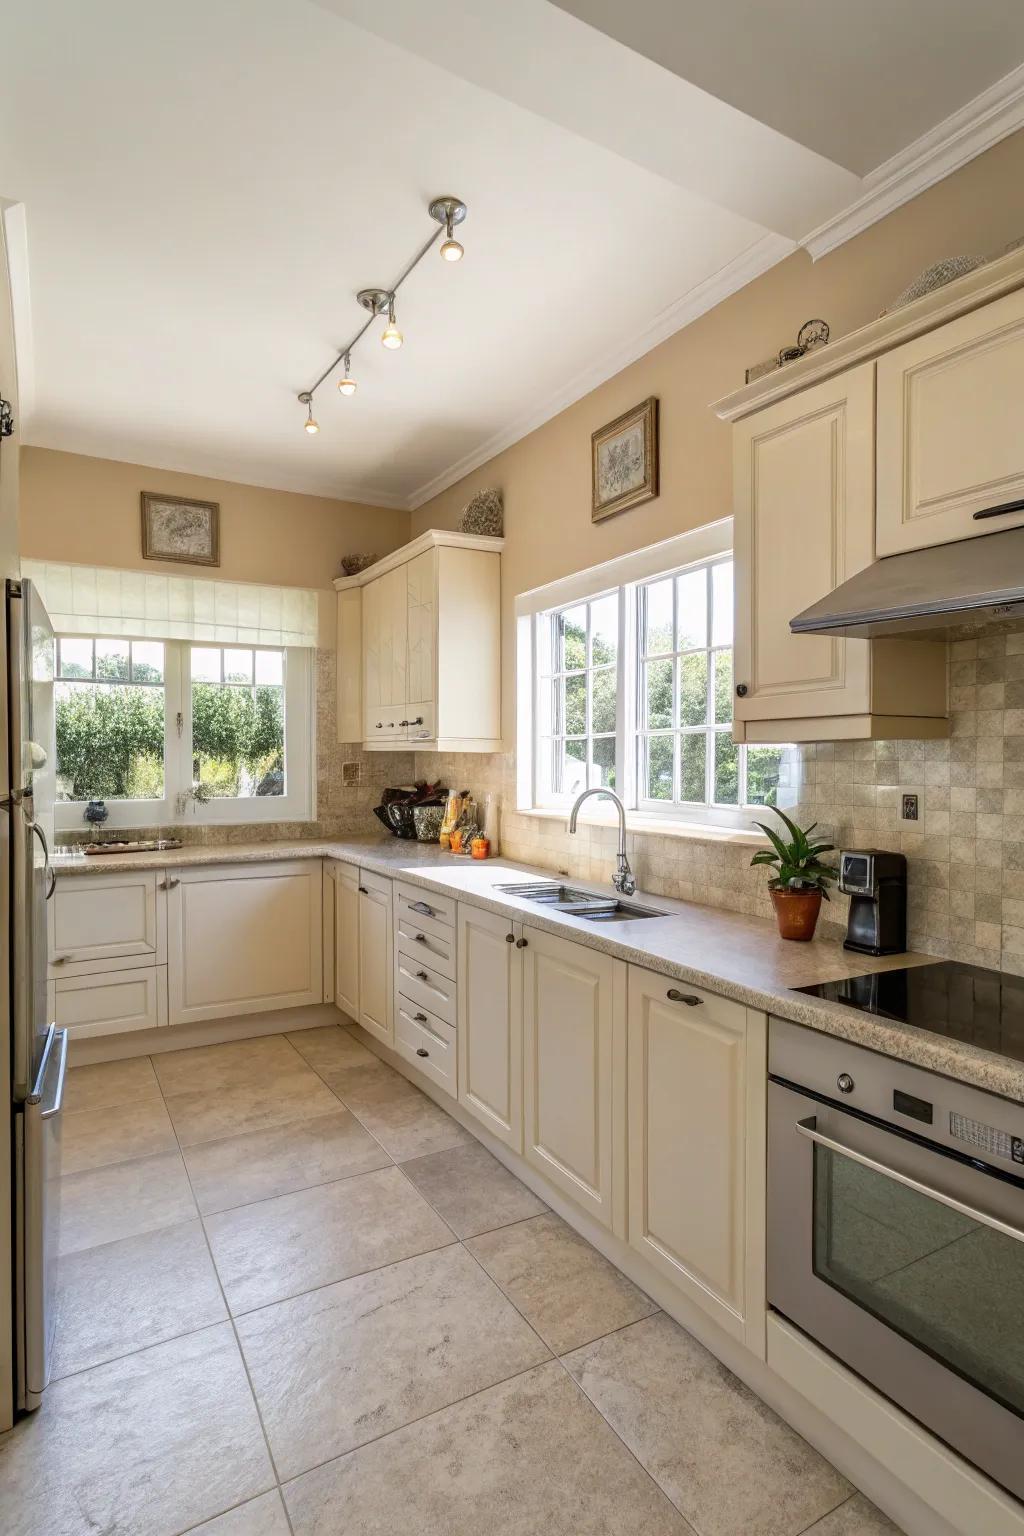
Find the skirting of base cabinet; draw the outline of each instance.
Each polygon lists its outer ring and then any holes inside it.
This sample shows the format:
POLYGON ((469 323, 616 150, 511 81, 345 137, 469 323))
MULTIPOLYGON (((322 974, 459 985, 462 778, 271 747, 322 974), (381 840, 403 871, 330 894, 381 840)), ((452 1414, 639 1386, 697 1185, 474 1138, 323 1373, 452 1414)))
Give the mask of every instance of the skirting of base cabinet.
POLYGON ((767 1025, 764 1013, 631 965, 628 1008, 629 1243, 724 1328, 759 1353, 763 1351, 765 1296, 765 1101, 767 1025))

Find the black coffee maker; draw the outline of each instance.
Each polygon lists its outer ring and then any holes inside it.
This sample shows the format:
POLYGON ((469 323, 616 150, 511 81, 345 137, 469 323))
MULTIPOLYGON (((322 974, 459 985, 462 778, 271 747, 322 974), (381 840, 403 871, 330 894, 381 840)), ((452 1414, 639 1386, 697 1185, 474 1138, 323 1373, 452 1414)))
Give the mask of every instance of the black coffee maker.
POLYGON ((898 853, 874 849, 841 851, 839 889, 851 897, 845 949, 876 956, 903 952, 906 948, 907 877, 905 855, 898 853))

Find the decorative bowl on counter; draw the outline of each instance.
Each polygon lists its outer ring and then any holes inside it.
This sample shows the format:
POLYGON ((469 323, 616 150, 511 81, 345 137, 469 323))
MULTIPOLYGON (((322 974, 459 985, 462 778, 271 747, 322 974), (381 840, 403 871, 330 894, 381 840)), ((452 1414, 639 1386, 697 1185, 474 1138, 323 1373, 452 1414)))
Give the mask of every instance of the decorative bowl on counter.
POLYGON ((416 805, 413 810, 415 833, 417 840, 428 843, 439 841, 440 830, 445 809, 443 805, 416 805))

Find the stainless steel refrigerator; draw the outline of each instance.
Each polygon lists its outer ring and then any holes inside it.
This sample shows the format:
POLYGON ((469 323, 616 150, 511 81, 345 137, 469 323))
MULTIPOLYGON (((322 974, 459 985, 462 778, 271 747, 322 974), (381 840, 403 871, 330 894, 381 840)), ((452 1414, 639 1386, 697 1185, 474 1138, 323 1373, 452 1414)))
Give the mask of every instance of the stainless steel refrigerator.
POLYGON ((14 1245, 13 1250, 13 1387, 17 1411, 38 1408, 48 1380, 55 1322, 55 1272, 59 1207, 61 1109, 67 1058, 67 1035, 51 1022, 47 1002, 47 904, 56 883, 50 864, 55 791, 54 634, 47 613, 29 580, 6 581, 7 704, 9 782, 1 787, 4 816, 0 818, 0 890, 5 894, 11 1054, 14 1245))

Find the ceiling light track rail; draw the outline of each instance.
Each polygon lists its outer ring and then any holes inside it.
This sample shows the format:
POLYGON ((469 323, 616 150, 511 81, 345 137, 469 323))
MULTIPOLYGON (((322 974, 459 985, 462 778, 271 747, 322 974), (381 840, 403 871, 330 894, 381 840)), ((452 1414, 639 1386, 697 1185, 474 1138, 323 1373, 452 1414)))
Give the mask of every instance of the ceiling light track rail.
POLYGON ((312 406, 314 394, 342 364, 344 373, 337 386, 342 395, 351 396, 356 392, 357 384, 351 373, 351 354, 379 315, 387 315, 387 323, 381 335, 382 345, 391 350, 401 348, 404 338, 396 323, 396 295, 409 276, 444 235, 439 253, 446 262, 458 262, 464 254, 464 247, 454 237, 455 227, 463 222, 467 215, 466 205, 459 199, 447 196, 433 199, 428 206, 428 213, 439 225, 389 288, 369 288, 360 290, 356 296, 358 303, 369 312, 369 317, 314 382, 297 396, 298 401, 307 408, 306 432, 313 436, 319 432, 319 425, 313 417, 312 406))

